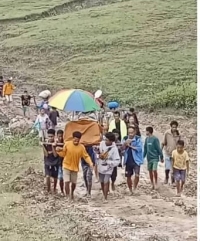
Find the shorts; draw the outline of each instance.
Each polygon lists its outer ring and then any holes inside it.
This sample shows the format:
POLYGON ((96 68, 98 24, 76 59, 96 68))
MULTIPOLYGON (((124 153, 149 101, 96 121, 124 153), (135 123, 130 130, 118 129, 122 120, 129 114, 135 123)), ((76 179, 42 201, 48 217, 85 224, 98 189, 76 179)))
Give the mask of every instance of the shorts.
POLYGON ((63 180, 63 171, 62 166, 59 166, 58 169, 58 178, 59 180, 63 180))
POLYGON ((170 157, 165 157, 165 161, 164 159, 165 163, 165 170, 171 170, 172 168, 172 158, 170 157))
POLYGON ((85 182, 86 181, 90 186, 92 183, 92 177, 93 175, 91 167, 87 165, 83 165, 82 167, 83 173, 83 177, 85 182))
POLYGON ((43 139, 41 140, 44 141, 48 138, 47 131, 48 130, 39 130, 39 138, 43 139))
POLYGON ((175 181, 180 181, 185 182, 186 176, 186 170, 182 170, 174 168, 173 171, 173 176, 175 181))
POLYGON ((103 174, 99 173, 99 182, 101 183, 105 183, 103 184, 109 183, 111 176, 111 174, 103 174))
POLYGON ((6 101, 8 102, 12 102, 13 100, 12 95, 5 95, 6 101))
POLYGON ((158 160, 152 160, 148 161, 147 167, 148 169, 148 171, 156 171, 158 167, 158 160))
POLYGON ((45 167, 45 176, 48 177, 46 176, 54 178, 58 178, 58 168, 60 167, 56 166, 53 166, 45 165, 44 169, 45 167))
POLYGON ((125 177, 130 177, 134 174, 136 175, 134 176, 139 176, 140 174, 140 166, 138 165, 134 162, 131 164, 126 165, 125 172, 125 177))
POLYGON ((72 171, 67 169, 63 169, 63 176, 64 182, 70 182, 75 184, 77 183, 78 173, 79 172, 72 171))
POLYGON ((23 111, 25 116, 30 117, 30 107, 28 106, 22 106, 23 111))
POLYGON ((117 167, 114 167, 111 177, 111 181, 114 182, 116 181, 117 175, 117 167))

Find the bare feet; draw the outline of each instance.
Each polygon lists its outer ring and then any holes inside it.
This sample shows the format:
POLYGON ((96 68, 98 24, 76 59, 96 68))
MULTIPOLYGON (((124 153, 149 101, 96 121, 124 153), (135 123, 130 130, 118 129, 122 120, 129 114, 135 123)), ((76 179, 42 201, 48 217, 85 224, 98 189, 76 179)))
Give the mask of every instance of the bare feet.
POLYGON ((115 186, 113 182, 111 186, 113 192, 114 190, 115 192, 115 186))

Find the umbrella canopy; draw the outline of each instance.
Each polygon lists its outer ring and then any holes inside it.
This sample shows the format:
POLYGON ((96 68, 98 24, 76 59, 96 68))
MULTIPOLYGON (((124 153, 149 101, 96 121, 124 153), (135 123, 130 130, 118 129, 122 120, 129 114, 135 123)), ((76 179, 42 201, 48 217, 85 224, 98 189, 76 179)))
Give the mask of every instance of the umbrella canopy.
POLYGON ((71 89, 67 90, 62 90, 58 92, 53 96, 49 99, 49 105, 58 109, 66 111, 73 111, 88 112, 93 111, 100 110, 100 108, 96 101, 93 98, 87 91, 85 91, 78 89, 71 89))

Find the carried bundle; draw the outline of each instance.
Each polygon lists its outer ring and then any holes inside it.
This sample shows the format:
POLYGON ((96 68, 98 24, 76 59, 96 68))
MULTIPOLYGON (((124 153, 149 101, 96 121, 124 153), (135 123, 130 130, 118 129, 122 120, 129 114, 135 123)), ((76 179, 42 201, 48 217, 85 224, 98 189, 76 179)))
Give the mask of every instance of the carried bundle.
POLYGON ((102 128, 96 121, 92 120, 84 119, 80 119, 82 120, 75 121, 71 121, 66 124, 64 134, 64 142, 72 140, 72 136, 73 132, 78 131, 82 133, 82 137, 81 138, 80 143, 85 145, 86 146, 90 146, 97 145, 100 143, 102 134, 102 128))
POLYGON ((41 92, 40 91, 39 97, 41 97, 43 99, 49 99, 47 98, 51 97, 51 92, 49 90, 45 90, 41 92))

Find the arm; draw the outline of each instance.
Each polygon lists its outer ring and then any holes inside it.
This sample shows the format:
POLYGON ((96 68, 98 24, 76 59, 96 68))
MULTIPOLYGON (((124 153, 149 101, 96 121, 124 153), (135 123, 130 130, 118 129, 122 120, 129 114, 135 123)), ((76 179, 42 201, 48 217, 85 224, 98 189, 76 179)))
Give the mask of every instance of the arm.
POLYGON ((48 157, 48 153, 44 145, 42 145, 43 149, 44 156, 47 157, 48 157))
POLYGON ((56 152, 60 157, 64 158, 66 156, 67 150, 67 143, 66 143, 63 148, 59 147, 56 147, 56 152))
POLYGON ((162 145, 162 150, 164 147, 165 145, 166 147, 167 143, 166 133, 165 132, 164 137, 161 147, 162 145))
POLYGON ((160 143, 158 139, 156 139, 155 142, 155 146, 157 151, 159 155, 161 160, 163 160, 163 155, 162 151, 160 147, 160 143))
POLYGON ((135 146, 132 146, 130 143, 129 147, 134 150, 138 152, 142 151, 142 143, 140 139, 137 139, 136 143, 135 141, 135 146))
POLYGON ((120 163, 120 158, 119 153, 117 147, 115 148, 113 148, 112 159, 110 160, 106 160, 106 162, 109 166, 114 167, 118 166, 120 163))
POLYGON ((82 157, 89 165, 89 166, 93 167, 93 163, 90 157, 86 151, 84 145, 83 147, 82 153, 82 157))
POLYGON ((144 151, 143 158, 145 158, 147 154, 147 139, 146 137, 144 147, 144 151))
POLYGON ((4 84, 3 87, 3 96, 5 96, 5 92, 7 87, 7 84, 4 84))
POLYGON ((52 150, 54 157, 57 157, 58 155, 55 149, 55 144, 52 144, 52 150))
POLYGON ((187 151, 186 153, 186 160, 187 172, 187 176, 189 174, 190 162, 190 161, 187 151))

